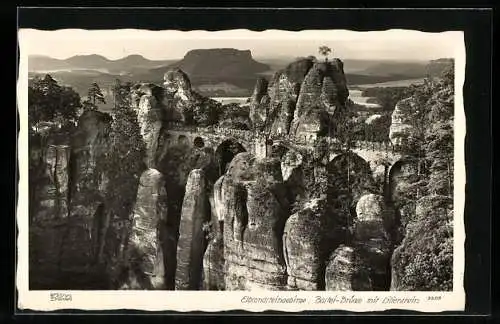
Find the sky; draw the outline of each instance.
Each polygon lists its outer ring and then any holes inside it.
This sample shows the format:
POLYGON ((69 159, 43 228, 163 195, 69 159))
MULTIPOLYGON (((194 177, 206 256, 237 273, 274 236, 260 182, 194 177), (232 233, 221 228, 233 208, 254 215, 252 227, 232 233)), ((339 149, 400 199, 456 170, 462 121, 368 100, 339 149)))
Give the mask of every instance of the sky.
POLYGON ((271 30, 260 32, 245 30, 217 31, 218 32, 198 31, 183 32, 178 31, 112 30, 67 30, 46 31, 30 29, 22 29, 19 34, 21 50, 30 55, 42 55, 63 59, 76 55, 98 54, 111 59, 118 59, 135 53, 152 60, 173 59, 182 58, 190 49, 205 48, 234 48, 242 50, 251 50, 254 58, 292 57, 316 55, 319 45, 330 46, 334 51, 332 56, 347 59, 428 60, 446 57, 453 57, 464 48, 463 33, 454 31, 438 33, 426 33, 417 31, 399 30, 356 32, 341 30, 310 30, 298 32, 271 30))

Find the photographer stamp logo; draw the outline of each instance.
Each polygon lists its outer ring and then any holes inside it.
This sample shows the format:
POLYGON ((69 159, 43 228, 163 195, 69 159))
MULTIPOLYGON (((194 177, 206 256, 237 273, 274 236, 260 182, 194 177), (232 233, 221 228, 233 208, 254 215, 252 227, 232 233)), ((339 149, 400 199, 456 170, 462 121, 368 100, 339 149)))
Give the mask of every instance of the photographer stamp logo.
POLYGON ((72 294, 68 293, 50 293, 49 297, 51 302, 64 301, 72 301, 72 294))

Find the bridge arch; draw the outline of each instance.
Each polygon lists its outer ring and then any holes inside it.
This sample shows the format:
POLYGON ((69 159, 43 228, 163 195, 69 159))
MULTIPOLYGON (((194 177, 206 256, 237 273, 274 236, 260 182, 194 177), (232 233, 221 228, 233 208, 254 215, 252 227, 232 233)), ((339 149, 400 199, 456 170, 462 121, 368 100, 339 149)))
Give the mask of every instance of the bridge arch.
POLYGON ((336 156, 327 164, 326 168, 330 193, 335 197, 348 197, 352 203, 357 202, 362 195, 369 192, 378 192, 372 176, 372 171, 368 162, 354 152, 350 151, 336 156))
POLYGON ((388 174, 387 185, 387 189, 386 196, 389 200, 394 202, 398 200, 400 195, 400 191, 398 186, 403 183, 410 183, 414 181, 417 175, 417 165, 416 160, 409 157, 403 157, 398 160, 390 166, 388 174))
POLYGON ((248 151, 245 148, 240 142, 233 138, 229 138, 224 140, 219 144, 215 150, 215 158, 219 168, 219 175, 224 174, 227 170, 229 164, 237 154, 248 151))
POLYGON ((202 137, 198 136, 194 138, 193 143, 194 147, 201 148, 203 148, 205 146, 205 142, 202 137))

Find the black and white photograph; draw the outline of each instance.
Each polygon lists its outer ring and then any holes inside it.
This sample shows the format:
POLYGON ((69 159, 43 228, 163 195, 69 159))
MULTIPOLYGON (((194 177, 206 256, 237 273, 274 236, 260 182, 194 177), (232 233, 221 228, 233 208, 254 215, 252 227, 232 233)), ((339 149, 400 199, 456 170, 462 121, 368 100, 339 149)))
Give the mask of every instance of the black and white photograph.
MULTIPOLYGON (((267 31, 233 30, 212 31, 80 30, 54 30, 20 30, 21 71, 20 82, 22 140, 28 144, 20 186, 25 192, 25 200, 18 214, 25 249, 19 261, 27 276, 22 285, 28 292, 63 291, 74 300, 77 293, 87 293, 86 302, 99 306, 98 297, 92 298, 92 291, 108 291, 121 296, 162 291, 182 299, 182 292, 210 291, 219 294, 240 292, 235 308, 246 307, 242 297, 249 301, 278 293, 296 299, 311 293, 355 299, 362 292, 399 299, 403 308, 416 293, 463 293, 463 224, 464 174, 463 145, 465 126, 461 97, 465 63, 463 35, 455 31, 435 33, 407 30, 359 32, 343 30, 267 31)), ((202 303, 215 303, 213 296, 204 294, 202 303)))

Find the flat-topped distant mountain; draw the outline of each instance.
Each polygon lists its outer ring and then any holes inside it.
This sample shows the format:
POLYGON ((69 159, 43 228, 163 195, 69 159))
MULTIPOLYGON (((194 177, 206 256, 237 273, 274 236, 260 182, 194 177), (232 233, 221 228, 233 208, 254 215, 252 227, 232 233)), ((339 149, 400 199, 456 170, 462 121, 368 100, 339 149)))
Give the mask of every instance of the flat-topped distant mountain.
POLYGON ((254 60, 250 50, 239 50, 231 48, 217 48, 213 49, 202 49, 192 50, 187 53, 182 60, 169 65, 152 69, 137 77, 146 81, 162 80, 164 72, 170 69, 178 68, 185 72, 189 77, 192 84, 196 87, 208 84, 212 85, 212 90, 214 85, 230 84, 239 88, 246 89, 250 93, 257 77, 261 72, 271 71, 271 67, 267 65, 254 60))
POLYGON ((222 48, 218 49, 199 49, 189 51, 182 60, 169 66, 179 68, 192 77, 201 76, 226 76, 233 77, 242 74, 253 74, 268 71, 270 66, 256 61, 252 57, 251 50, 240 50, 229 48, 222 48))
POLYGON ((40 55, 29 56, 28 61, 28 68, 30 72, 73 70, 91 70, 104 71, 108 73, 118 73, 131 72, 138 69, 148 69, 173 63, 178 60, 150 60, 140 55, 130 55, 120 59, 112 60, 100 55, 92 54, 90 55, 78 55, 62 60, 40 55))

